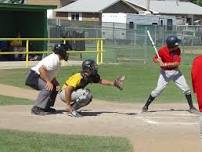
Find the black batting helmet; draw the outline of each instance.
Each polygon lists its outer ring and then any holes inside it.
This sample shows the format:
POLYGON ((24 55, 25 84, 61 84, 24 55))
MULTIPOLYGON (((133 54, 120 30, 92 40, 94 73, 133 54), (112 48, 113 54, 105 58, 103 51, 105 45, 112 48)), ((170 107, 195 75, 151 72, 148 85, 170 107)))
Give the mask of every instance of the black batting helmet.
POLYGON ((69 53, 65 52, 68 51, 68 46, 65 44, 56 44, 54 47, 53 51, 54 53, 59 55, 66 61, 67 61, 69 57, 69 53))
POLYGON ((168 48, 173 48, 177 46, 181 43, 181 40, 176 37, 178 36, 168 36, 166 40, 166 45, 167 43, 168 48))
POLYGON ((97 67, 97 65, 95 61, 91 59, 87 59, 83 61, 82 66, 82 70, 85 71, 89 70, 95 72, 97 71, 96 65, 97 67))

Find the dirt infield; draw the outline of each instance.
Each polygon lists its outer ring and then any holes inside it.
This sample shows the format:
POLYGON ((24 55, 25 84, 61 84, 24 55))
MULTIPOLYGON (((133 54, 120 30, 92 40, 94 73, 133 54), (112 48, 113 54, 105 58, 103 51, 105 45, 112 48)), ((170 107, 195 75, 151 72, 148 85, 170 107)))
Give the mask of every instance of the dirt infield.
MULTIPOLYGON (((82 109, 84 117, 80 118, 74 118, 67 116, 67 113, 63 111, 64 109, 64 105, 61 101, 57 100, 56 108, 59 112, 57 114, 44 116, 36 116, 31 114, 30 111, 31 106, 20 105, 4 106, 0 106, 0 128, 13 129, 28 131, 44 132, 66 134, 88 135, 107 136, 116 136, 128 138, 134 148, 135 152, 200 152, 199 139, 199 119, 198 115, 190 113, 186 111, 187 105, 186 103, 182 104, 153 104, 151 107, 152 111, 145 113, 140 112, 142 104, 129 104, 111 103, 99 100, 95 100, 88 106, 82 109)), ((36 91, 9 86, 4 85, 0 85, 0 94, 5 95, 11 94, 10 96, 25 98, 30 99, 34 99, 37 93, 36 91)))

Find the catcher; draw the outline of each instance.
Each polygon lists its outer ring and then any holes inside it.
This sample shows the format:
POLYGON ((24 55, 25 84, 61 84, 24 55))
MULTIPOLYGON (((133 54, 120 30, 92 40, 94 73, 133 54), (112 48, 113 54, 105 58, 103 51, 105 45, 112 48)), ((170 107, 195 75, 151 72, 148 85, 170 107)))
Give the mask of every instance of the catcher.
POLYGON ((89 83, 98 83, 103 85, 107 85, 116 87, 121 90, 123 89, 123 82, 125 78, 125 76, 121 76, 114 80, 115 81, 101 79, 100 75, 98 73, 97 66, 94 60, 88 59, 82 62, 82 71, 78 73, 74 74, 68 78, 63 86, 61 91, 59 94, 60 97, 62 101, 64 101, 67 105, 66 109, 69 113, 69 116, 78 117, 79 117, 82 115, 77 112, 77 110, 87 105, 91 102, 93 97, 90 90, 85 88, 89 83))

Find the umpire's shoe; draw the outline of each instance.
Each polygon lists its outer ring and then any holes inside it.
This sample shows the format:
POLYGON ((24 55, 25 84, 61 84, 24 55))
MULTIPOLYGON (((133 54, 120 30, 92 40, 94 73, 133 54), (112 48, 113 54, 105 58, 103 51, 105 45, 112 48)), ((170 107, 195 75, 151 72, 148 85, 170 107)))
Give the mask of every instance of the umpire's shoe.
POLYGON ((50 107, 48 108, 47 108, 43 111, 50 113, 56 113, 56 109, 50 107))
POLYGON ((47 112, 43 109, 39 107, 35 106, 31 109, 31 112, 32 114, 44 116, 45 115, 49 113, 47 112))
POLYGON ((145 105, 142 109, 142 112, 147 112, 148 111, 148 107, 146 106, 145 105))

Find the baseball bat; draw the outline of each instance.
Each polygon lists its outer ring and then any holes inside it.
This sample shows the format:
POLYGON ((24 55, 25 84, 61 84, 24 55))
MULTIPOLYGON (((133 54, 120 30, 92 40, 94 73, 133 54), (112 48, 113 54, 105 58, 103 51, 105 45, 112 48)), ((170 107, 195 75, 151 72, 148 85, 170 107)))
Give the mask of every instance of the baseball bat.
POLYGON ((152 38, 149 30, 147 30, 147 33, 150 40, 154 49, 156 54, 159 59, 160 57, 158 53, 158 51, 154 42, 152 38))

